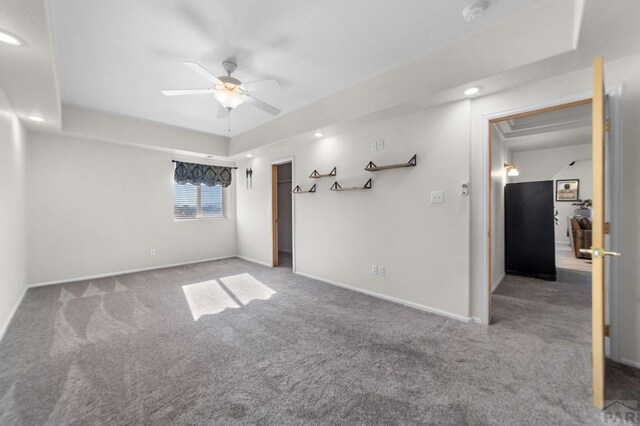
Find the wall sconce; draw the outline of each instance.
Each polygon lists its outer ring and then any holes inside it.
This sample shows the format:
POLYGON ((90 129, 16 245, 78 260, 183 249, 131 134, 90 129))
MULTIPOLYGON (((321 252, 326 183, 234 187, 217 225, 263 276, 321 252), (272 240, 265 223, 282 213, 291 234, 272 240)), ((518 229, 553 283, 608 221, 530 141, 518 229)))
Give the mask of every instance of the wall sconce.
POLYGON ((504 168, 507 172, 507 176, 513 177, 518 176, 519 176, 519 172, 515 165, 507 163, 504 163, 504 168))

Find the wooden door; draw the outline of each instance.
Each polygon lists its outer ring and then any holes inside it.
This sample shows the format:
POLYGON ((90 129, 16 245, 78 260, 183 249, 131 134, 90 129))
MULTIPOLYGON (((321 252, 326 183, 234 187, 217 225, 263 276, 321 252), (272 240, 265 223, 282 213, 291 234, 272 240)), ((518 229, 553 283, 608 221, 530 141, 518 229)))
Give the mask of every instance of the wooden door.
POLYGON ((592 323, 593 387, 593 403, 596 408, 602 409, 604 404, 605 356, 605 263, 606 256, 619 256, 619 253, 611 252, 605 250, 605 131, 605 101, 603 60, 600 56, 594 60, 593 69, 593 164, 593 204, 592 247, 581 251, 591 253, 592 257, 592 323))

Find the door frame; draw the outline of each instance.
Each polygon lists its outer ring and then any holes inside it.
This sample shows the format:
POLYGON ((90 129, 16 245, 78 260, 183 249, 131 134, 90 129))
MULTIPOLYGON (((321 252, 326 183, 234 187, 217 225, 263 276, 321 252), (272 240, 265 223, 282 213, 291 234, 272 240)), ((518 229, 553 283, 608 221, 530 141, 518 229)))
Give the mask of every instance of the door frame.
MULTIPOLYGON (((271 207, 270 211, 271 245, 271 266, 273 267, 277 266, 276 262, 278 253, 277 246, 278 239, 276 226, 277 212, 277 168, 274 176, 274 167, 284 164, 291 163, 292 173, 292 189, 295 176, 295 157, 293 156, 283 158, 271 161, 270 165, 271 169, 271 180, 270 191, 271 207)), ((296 249, 295 228, 295 197, 292 193, 292 208, 292 272, 296 272, 296 257, 295 253, 296 249)))
MULTIPOLYGON (((590 90, 521 107, 483 115, 483 139, 482 146, 483 164, 481 196, 483 200, 482 219, 483 250, 482 255, 482 279, 483 293, 481 324, 489 325, 491 310, 491 213, 492 200, 491 187, 491 139, 490 132, 492 123, 521 115, 530 115, 548 110, 559 109, 591 100, 592 94, 590 90)), ((611 223, 609 238, 609 246, 612 251, 620 249, 621 229, 620 219, 622 196, 621 192, 622 182, 622 84, 615 84, 606 87, 611 124, 609 150, 611 165, 611 186, 606 186, 610 196, 607 206, 611 223)), ((608 276, 609 282, 607 297, 610 331, 607 348, 607 355, 615 361, 620 362, 619 299, 618 301, 620 274, 619 259, 610 259, 608 276)))

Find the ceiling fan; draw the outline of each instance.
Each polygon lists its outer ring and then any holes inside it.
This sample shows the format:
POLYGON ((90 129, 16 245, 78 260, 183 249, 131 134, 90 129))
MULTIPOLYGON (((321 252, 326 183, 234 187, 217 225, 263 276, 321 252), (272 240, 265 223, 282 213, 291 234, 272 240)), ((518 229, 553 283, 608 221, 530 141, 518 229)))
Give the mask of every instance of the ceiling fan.
POLYGON ((200 75, 213 84, 214 87, 198 89, 166 90, 160 92, 166 96, 195 95, 212 94, 221 105, 218 112, 217 118, 230 118, 230 113, 240 105, 246 103, 264 111, 274 116, 280 114, 281 110, 255 97, 251 92, 269 88, 280 88, 279 83, 274 79, 269 79, 245 83, 231 76, 231 75, 237 68, 237 63, 227 60, 222 62, 222 66, 228 75, 217 77, 202 66, 194 62, 186 61, 183 64, 200 75))

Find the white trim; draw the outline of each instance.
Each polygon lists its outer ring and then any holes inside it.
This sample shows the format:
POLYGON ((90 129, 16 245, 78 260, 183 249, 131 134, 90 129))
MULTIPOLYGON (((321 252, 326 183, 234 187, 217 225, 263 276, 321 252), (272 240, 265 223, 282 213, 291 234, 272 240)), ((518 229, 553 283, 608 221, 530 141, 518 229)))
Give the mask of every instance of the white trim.
POLYGON ((301 272, 296 272, 296 274, 302 276, 352 291, 399 304, 424 311, 453 319, 467 323, 471 323, 471 318, 449 312, 408 301, 390 296, 355 287, 342 283, 305 273, 301 272))
POLYGON ((482 319, 478 317, 472 317, 471 320, 471 322, 475 324, 480 324, 481 326, 482 322, 482 319))
POLYGON ((635 361, 624 358, 621 358, 619 362, 621 364, 622 364, 636 368, 640 369, 640 363, 639 361, 635 361))
POLYGON ((162 269, 173 267, 182 266, 226 259, 238 257, 234 255, 225 256, 198 260, 158 266, 130 270, 120 271, 81 277, 68 278, 66 279, 38 283, 28 284, 26 288, 32 288, 44 286, 68 283, 115 276, 123 275, 133 273, 162 269))
MULTIPOLYGON (((606 177, 607 183, 606 189, 609 203, 605 207, 608 211, 610 225, 609 242, 609 250, 619 252, 621 251, 622 229, 622 194, 623 150, 622 97, 623 93, 622 84, 617 84, 607 89, 608 101, 606 105, 608 109, 608 117, 611 121, 611 130, 609 134, 608 153, 607 157, 610 175, 606 177)), ((619 292, 621 277, 620 259, 610 256, 607 270, 609 282, 607 300, 608 304, 610 334, 607 340, 610 358, 621 363, 620 302, 619 292)))
MULTIPOLYGON (((296 245, 295 232, 295 203, 296 197, 292 195, 292 208, 292 249, 291 253, 292 257, 292 272, 296 273, 296 262, 295 249, 296 245)), ((276 165, 291 163, 292 175, 292 183, 295 179, 295 156, 291 156, 271 161, 271 166, 276 165)), ((271 258, 273 259, 274 254, 273 249, 273 206, 271 206, 270 213, 270 226, 272 238, 269 239, 270 245, 271 258)), ((273 185, 269 185, 269 195, 270 203, 273 204, 273 185)), ((273 267, 273 264, 268 266, 273 267)), ((273 177, 271 174, 271 180, 273 177)))
POLYGON ((28 289, 28 288, 29 287, 25 286, 20 296, 0 330, 0 341, 2 340, 10 324, 28 289))
POLYGON ((272 268, 274 267, 270 264, 266 262, 261 261, 251 258, 243 256, 237 255, 238 256, 233 256, 231 257, 236 257, 243 260, 253 263, 268 267, 268 268, 272 268))

